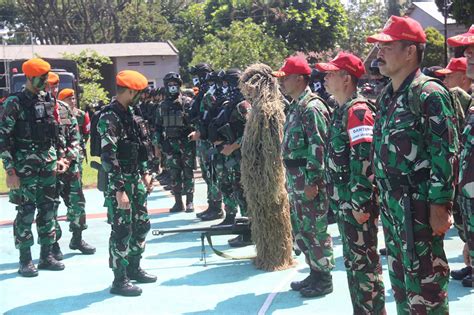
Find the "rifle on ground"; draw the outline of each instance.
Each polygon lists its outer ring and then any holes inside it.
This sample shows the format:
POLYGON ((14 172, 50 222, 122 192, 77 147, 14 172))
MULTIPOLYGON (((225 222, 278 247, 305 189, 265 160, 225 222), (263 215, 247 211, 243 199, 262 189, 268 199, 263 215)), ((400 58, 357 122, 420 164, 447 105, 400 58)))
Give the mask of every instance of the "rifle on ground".
POLYGON ((251 259, 255 257, 254 255, 250 256, 232 256, 214 248, 211 237, 213 236, 226 235, 241 235, 245 238, 250 238, 251 234, 251 223, 249 219, 245 217, 240 218, 236 218, 234 224, 224 225, 215 225, 206 227, 175 229, 156 230, 152 230, 152 235, 157 236, 174 233, 188 233, 201 232, 201 256, 200 260, 204 262, 204 266, 207 265, 204 239, 207 239, 207 241, 214 253, 221 257, 234 260, 247 259, 251 259))

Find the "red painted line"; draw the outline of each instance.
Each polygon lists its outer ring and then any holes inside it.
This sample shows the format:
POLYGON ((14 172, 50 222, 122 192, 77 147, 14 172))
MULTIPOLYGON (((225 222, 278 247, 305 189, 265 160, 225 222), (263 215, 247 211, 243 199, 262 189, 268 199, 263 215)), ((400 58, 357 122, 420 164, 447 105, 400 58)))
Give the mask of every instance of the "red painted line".
MULTIPOLYGON (((86 217, 88 220, 91 219, 103 219, 107 218, 107 213, 103 212, 105 213, 97 213, 87 214, 86 217)), ((169 208, 161 208, 157 209, 149 209, 147 214, 151 215, 167 213, 169 212, 169 208)), ((1 221, 0 222, 0 227, 13 225, 14 220, 3 220, 1 221)), ((206 208, 205 204, 201 206, 195 206, 196 211, 197 210, 201 210, 201 211, 206 209, 206 208)), ((66 221, 66 217, 67 216, 63 215, 62 216, 58 216, 58 221, 66 221)))

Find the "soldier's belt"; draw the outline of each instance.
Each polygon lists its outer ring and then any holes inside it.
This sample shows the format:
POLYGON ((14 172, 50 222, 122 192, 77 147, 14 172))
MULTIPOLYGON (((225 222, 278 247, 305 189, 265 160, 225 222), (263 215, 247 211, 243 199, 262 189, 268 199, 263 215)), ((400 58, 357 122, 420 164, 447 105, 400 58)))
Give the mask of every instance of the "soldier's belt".
POLYGON ((307 159, 284 159, 283 161, 286 167, 288 168, 305 167, 307 163, 307 159))
POLYGON ((418 171, 411 174, 400 176, 391 176, 388 178, 377 178, 377 182, 381 190, 390 191, 396 190, 402 187, 414 187, 423 182, 429 180, 430 176, 430 169, 423 169, 418 171))

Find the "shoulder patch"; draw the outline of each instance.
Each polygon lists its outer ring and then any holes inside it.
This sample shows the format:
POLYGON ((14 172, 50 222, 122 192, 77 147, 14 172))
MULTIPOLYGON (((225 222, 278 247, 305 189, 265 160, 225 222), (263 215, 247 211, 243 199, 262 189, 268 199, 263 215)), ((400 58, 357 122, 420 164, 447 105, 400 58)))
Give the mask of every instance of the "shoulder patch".
POLYGON ((349 108, 348 112, 347 125, 347 132, 349 136, 349 142, 351 147, 364 142, 372 142, 374 121, 373 113, 365 103, 357 103, 349 108))

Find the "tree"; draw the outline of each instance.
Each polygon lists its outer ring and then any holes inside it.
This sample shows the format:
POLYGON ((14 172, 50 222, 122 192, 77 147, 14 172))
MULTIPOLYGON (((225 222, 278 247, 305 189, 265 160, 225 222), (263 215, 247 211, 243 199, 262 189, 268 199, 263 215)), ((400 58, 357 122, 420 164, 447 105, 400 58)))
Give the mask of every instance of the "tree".
POLYGON ((227 69, 233 67, 244 69, 251 64, 258 62, 265 63, 274 68, 276 68, 281 65, 288 52, 283 41, 277 39, 272 36, 274 34, 268 34, 263 27, 256 24, 250 18, 243 21, 233 21, 230 26, 219 31, 215 35, 211 34, 206 35, 204 39, 204 44, 196 48, 194 52, 194 57, 191 63, 194 64, 205 61, 211 63, 215 69, 227 69))
MULTIPOLYGON (((471 0, 451 0, 451 5, 448 12, 448 16, 454 18, 458 24, 462 24, 466 26, 466 27, 470 27, 474 22, 474 2, 471 0)), ((445 0, 435 0, 440 12, 444 12, 444 6, 445 0)))
POLYGON ((104 79, 100 72, 100 67, 105 64, 111 64, 112 62, 109 57, 99 55, 97 52, 90 49, 82 50, 79 54, 66 53, 62 54, 64 58, 73 60, 77 62, 79 74, 79 81, 83 87, 84 90, 81 96, 81 103, 84 107, 87 104, 97 104, 101 99, 105 103, 109 102, 107 91, 101 86, 100 81, 104 79))
POLYGON ((425 54, 422 66, 428 66, 442 65, 444 60, 444 37, 439 31, 432 27, 425 28, 425 31, 427 40, 426 45, 425 54))
POLYGON ((347 51, 350 51, 362 58, 366 56, 372 46, 366 42, 366 38, 383 28, 383 26, 387 19, 386 12, 384 5, 378 2, 373 1, 355 1, 350 3, 347 9, 347 13, 348 17, 347 22, 347 29, 351 30, 349 33, 347 40, 341 43, 341 48, 347 51))

